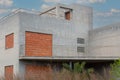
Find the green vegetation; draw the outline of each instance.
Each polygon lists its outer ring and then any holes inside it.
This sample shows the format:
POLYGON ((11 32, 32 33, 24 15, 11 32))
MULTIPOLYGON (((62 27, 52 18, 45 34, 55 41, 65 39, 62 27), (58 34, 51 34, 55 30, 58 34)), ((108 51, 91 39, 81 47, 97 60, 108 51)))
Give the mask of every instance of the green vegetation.
MULTIPOLYGON (((63 69, 60 71, 53 72, 52 70, 49 72, 41 72, 43 73, 37 72, 39 73, 38 75, 36 71, 36 75, 38 76, 31 75, 25 77, 27 78, 24 80, 46 80, 47 77, 47 80, 119 80, 120 78, 120 59, 118 60, 117 60, 113 63, 110 65, 110 69, 108 70, 104 69, 104 74, 103 72, 102 77, 99 73, 95 72, 96 71, 92 68, 90 68, 86 69, 85 67, 86 63, 84 62, 78 63, 80 62, 74 63, 73 67, 75 68, 71 69, 69 65, 65 63, 63 65, 63 69)), ((15 76, 14 75, 14 80, 22 80, 22 78, 15 76)), ((0 80, 5 80, 5 78, 3 77, 1 77, 0 80)))
POLYGON ((110 69, 111 76, 112 74, 111 80, 119 80, 120 78, 120 59, 115 61, 114 62, 114 63, 110 65, 111 67, 111 71, 110 69))
MULTIPOLYGON (((106 80, 104 79, 100 76, 100 75, 95 72, 93 68, 91 68, 85 69, 85 65, 86 63, 85 62, 81 62, 81 63, 78 62, 74 64, 74 69, 71 69, 69 65, 65 63, 66 64, 63 64, 64 69, 63 70, 62 72, 64 72, 65 75, 66 73, 70 75, 71 76, 68 76, 72 78, 66 79, 66 77, 64 74, 65 78, 63 76, 62 79, 67 80, 106 80)), ((59 80, 61 80, 60 78, 59 80)), ((64 73, 62 73, 62 74, 63 74, 64 73)), ((61 75, 61 74, 60 73, 60 75, 61 75)))
POLYGON ((85 64, 87 63, 84 62, 80 63, 78 62, 74 64, 74 69, 71 69, 69 65, 65 63, 64 62, 63 66, 65 69, 70 71, 74 73, 81 74, 85 72, 86 72, 87 76, 90 77, 89 74, 94 72, 94 69, 93 68, 85 69, 85 64))

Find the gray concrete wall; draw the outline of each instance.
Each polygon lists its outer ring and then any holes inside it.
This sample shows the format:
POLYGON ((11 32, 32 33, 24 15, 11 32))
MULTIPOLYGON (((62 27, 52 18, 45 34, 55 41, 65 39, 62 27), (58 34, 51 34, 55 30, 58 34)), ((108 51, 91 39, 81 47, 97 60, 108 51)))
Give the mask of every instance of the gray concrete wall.
POLYGON ((19 55, 19 21, 18 14, 14 14, 16 15, 10 15, 6 18, 2 19, 0 22, 0 75, 1 75, 5 76, 4 75, 5 66, 13 65, 14 67, 14 72, 16 75, 19 71, 19 59, 18 61, 19 55), (10 33, 14 33, 14 47, 9 49, 5 49, 5 36, 9 34, 12 34, 10 33))
POLYGON ((53 56, 51 57, 57 57, 59 60, 59 57, 73 57, 78 59, 78 57, 86 56, 87 52, 88 40, 88 32, 91 28, 92 30, 92 9, 84 6, 74 5, 68 6, 73 9, 72 15, 72 19, 70 20, 65 20, 58 17, 54 18, 54 17, 41 16, 36 14, 25 12, 18 12, 12 15, 10 15, 6 18, 1 20, 0 23, 0 44, 0 74, 4 75, 4 67, 6 66, 13 65, 14 67, 14 72, 15 74, 24 73, 25 69, 24 62, 19 61, 19 57, 25 56, 25 31, 29 31, 43 33, 53 34, 53 56), (5 47, 5 36, 11 33, 14 33, 14 47, 6 50, 5 47), (77 50, 77 46, 85 47, 85 53, 78 53, 77 50), (77 38, 84 38, 85 40, 85 44, 77 44, 77 38))
POLYGON ((118 57, 119 59, 120 55, 120 23, 116 24, 109 25, 101 28, 100 28, 90 31, 89 40, 90 38, 89 43, 89 56, 104 57, 109 57, 113 58, 118 57))
POLYGON ((20 47, 21 45, 20 52, 21 50, 20 55, 23 56, 24 56, 25 52, 25 31, 29 31, 36 32, 44 33, 53 34, 53 57, 58 56, 64 56, 68 57, 72 56, 76 57, 85 55, 86 53, 88 51, 85 51, 85 53, 78 53, 77 50, 77 46, 83 46, 87 50, 86 46, 88 45, 88 32, 92 25, 92 9, 87 7, 83 7, 76 5, 78 6, 73 5, 73 18, 69 21, 70 20, 65 20, 57 18, 49 17, 45 16, 41 16, 32 14, 26 13, 23 12, 19 13, 20 17, 20 47), (77 43, 77 38, 83 38, 85 39, 85 43, 84 45, 78 44, 77 43), (83 17, 84 16, 86 17, 83 17))

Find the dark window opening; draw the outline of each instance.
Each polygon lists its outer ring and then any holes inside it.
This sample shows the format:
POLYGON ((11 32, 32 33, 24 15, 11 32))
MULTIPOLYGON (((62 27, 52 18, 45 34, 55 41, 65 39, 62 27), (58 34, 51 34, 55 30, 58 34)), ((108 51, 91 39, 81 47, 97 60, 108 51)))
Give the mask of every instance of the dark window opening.
POLYGON ((77 47, 77 52, 81 52, 84 53, 85 52, 85 48, 83 47, 77 47))
POLYGON ((85 42, 86 41, 82 38, 77 38, 77 43, 80 44, 84 44, 85 42))
POLYGON ((71 18, 71 12, 69 11, 67 12, 65 12, 65 18, 66 20, 70 20, 71 18))

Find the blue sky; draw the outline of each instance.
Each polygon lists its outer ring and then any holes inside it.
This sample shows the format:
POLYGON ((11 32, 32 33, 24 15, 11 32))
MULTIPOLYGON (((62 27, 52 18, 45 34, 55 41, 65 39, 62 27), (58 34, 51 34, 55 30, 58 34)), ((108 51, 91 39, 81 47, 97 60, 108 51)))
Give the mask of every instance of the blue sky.
POLYGON ((98 27, 103 26, 114 23, 119 22, 120 22, 120 0, 0 0, 0 17, 2 17, 15 10, 19 8, 22 8, 31 10, 35 10, 40 11, 40 10, 49 6, 55 5, 57 3, 70 4, 74 3, 78 3, 83 5, 87 5, 88 6, 93 7, 94 11, 93 14, 94 12, 93 18, 94 16, 93 21, 93 25, 95 28, 98 27))

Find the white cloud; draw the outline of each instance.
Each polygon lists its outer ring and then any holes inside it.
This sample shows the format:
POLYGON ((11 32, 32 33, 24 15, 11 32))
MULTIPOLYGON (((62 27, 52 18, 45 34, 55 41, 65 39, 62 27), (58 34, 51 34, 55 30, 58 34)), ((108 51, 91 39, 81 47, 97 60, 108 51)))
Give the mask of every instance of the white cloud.
POLYGON ((106 12, 95 12, 96 16, 102 16, 107 17, 115 15, 118 13, 120 13, 120 9, 116 9, 112 8, 112 9, 106 12))
POLYGON ((107 0, 77 0, 78 3, 103 3, 107 0))
POLYGON ((35 9, 31 9, 33 11, 37 11, 35 9))
POLYGON ((63 3, 67 4, 74 3, 103 3, 107 0, 43 0, 48 3, 48 2, 59 3, 63 3))
POLYGON ((66 2, 66 1, 70 3, 71 2, 72 3, 74 2, 74 3, 104 3, 106 0, 70 0, 68 1, 68 0, 60 0, 64 2, 66 2), (70 1, 70 2, 69 2, 70 1))
POLYGON ((114 13, 108 12, 99 12, 95 13, 97 15, 95 16, 100 16, 107 17, 112 15, 114 13))
POLYGON ((16 9, 12 9, 4 8, 6 9, 2 8, 4 9, 0 9, 0 15, 3 14, 14 12, 18 10, 16 7, 16 9))
POLYGON ((62 0, 43 0, 46 2, 60 2, 62 0))
POLYGON ((0 9, 0 14, 4 14, 4 13, 8 12, 8 9, 0 9))
POLYGON ((107 0, 87 0, 91 3, 103 3, 107 0))
POLYGON ((5 6, 11 6, 13 4, 13 0, 0 0, 0 5, 5 6))
POLYGON ((60 3, 66 4, 77 3, 78 0, 60 0, 60 3))
POLYGON ((43 4, 41 7, 41 9, 44 9, 50 7, 49 5, 43 4))
POLYGON ((77 3, 88 3, 88 0, 77 0, 77 3))
POLYGON ((118 9, 113 9, 115 8, 111 9, 111 12, 114 13, 120 13, 120 10, 118 9))

